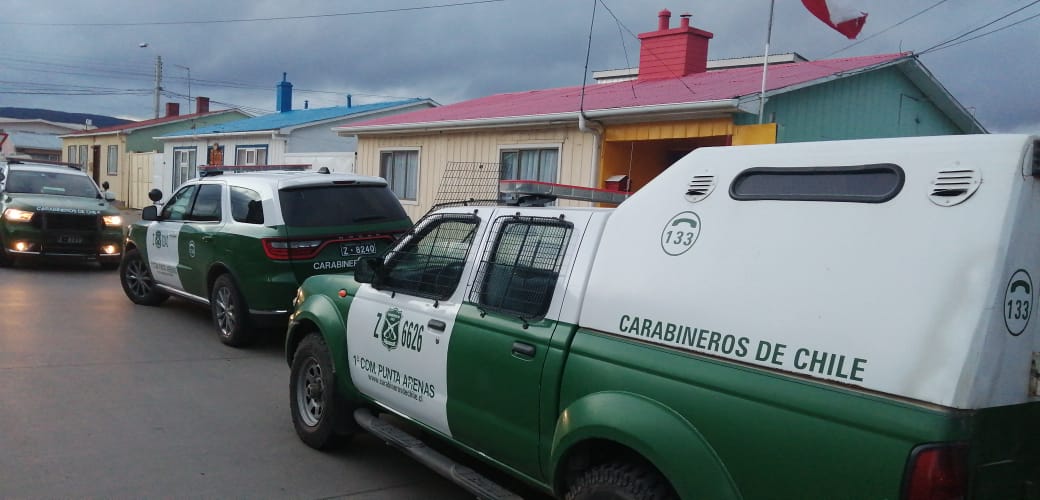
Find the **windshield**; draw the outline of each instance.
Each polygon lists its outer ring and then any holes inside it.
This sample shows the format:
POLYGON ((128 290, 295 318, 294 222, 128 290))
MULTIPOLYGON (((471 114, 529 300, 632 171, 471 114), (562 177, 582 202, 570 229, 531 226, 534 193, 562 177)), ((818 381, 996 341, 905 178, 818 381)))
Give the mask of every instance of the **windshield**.
POLYGON ((42 194, 65 196, 99 198, 99 192, 91 179, 87 176, 53 172, 18 170, 12 169, 9 173, 6 183, 6 192, 11 193, 42 194))
POLYGON ((394 195, 386 186, 344 185, 335 185, 281 190, 279 196, 285 222, 290 226, 303 227, 336 226, 370 223, 377 223, 405 219, 407 215, 394 195))

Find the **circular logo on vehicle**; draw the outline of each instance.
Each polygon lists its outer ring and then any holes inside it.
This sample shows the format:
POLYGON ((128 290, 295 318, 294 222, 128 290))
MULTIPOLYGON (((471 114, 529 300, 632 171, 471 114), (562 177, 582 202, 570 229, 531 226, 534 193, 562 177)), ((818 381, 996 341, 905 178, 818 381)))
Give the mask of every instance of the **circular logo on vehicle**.
POLYGON ((195 242, 193 241, 189 241, 188 246, 188 254, 190 258, 194 258, 196 254, 195 242))
POLYGON ((699 235, 701 224, 699 217, 696 213, 690 211, 686 211, 675 215, 667 223, 664 228, 661 235, 661 242, 662 248, 666 254, 674 256, 681 255, 689 250, 693 246, 699 235))
POLYGON ((1033 285, 1029 273, 1023 269, 1019 269, 1009 279, 1005 293, 1003 307, 1004 321, 1009 333, 1014 336, 1020 335, 1026 328, 1030 320, 1033 298, 1032 291, 1033 285))

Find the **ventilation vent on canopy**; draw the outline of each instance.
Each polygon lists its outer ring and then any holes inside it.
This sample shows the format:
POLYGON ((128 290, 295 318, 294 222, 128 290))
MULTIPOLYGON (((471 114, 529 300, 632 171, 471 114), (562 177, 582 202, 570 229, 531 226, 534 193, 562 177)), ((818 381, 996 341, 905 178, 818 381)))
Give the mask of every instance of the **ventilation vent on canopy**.
POLYGON ((714 189, 716 184, 715 176, 708 174, 696 175, 689 183, 685 196, 688 201, 693 202, 697 202, 702 200, 708 196, 714 189))
POLYGON ((952 206, 963 202, 975 193, 982 181, 980 172, 973 169, 941 170, 933 181, 929 199, 934 203, 941 206, 952 206))

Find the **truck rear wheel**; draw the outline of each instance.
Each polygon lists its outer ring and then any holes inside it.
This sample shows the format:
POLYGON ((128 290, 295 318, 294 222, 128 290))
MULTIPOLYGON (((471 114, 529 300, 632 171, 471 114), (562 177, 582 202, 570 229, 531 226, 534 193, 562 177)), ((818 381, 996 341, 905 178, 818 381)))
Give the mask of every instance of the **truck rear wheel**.
POLYGON ((222 343, 235 347, 243 347, 254 341, 254 336, 250 330, 248 306, 230 274, 225 273, 219 276, 214 282, 211 293, 210 302, 213 320, 218 330, 222 343))
POLYGON ((584 472, 570 486, 565 498, 569 500, 674 500, 678 498, 664 478, 653 468, 645 465, 621 462, 616 462, 594 467, 584 472))
POLYGON ((331 449, 341 444, 345 435, 343 421, 350 416, 347 406, 337 391, 330 351, 319 333, 310 333, 301 341, 294 354, 290 377, 290 404, 293 423, 297 434, 303 442, 315 449, 331 449))

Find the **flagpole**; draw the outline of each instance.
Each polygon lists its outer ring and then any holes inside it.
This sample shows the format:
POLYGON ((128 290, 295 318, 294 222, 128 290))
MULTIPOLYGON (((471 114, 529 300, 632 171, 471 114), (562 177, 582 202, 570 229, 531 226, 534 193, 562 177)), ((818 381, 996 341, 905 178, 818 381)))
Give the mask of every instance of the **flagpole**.
POLYGON ((767 31, 767 37, 765 45, 765 52, 763 60, 762 77, 760 96, 759 114, 759 124, 763 124, 764 116, 766 81, 768 64, 769 50, 774 11, 775 0, 770 0, 770 4, 769 19, 767 31))

